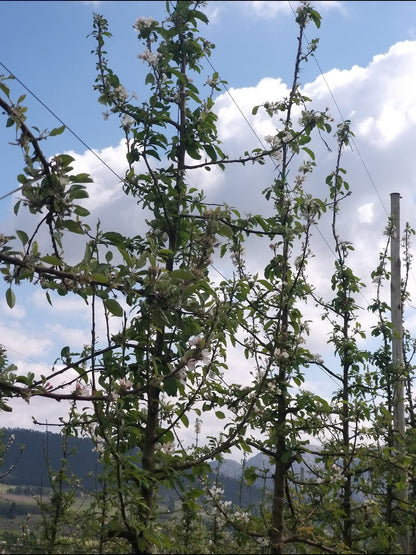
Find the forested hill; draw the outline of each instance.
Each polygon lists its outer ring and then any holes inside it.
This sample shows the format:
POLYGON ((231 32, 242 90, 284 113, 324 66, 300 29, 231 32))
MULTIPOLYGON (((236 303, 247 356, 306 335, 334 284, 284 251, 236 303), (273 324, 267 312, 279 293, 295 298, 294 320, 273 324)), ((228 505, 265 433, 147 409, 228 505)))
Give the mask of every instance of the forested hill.
MULTIPOLYGON (((2 441, 6 446, 10 441, 9 447, 3 458, 0 468, 0 482, 17 485, 49 486, 49 477, 48 466, 54 473, 61 469, 64 452, 63 436, 59 434, 25 429, 4 429, 2 441), (13 434, 14 440, 9 440, 13 434)), ((93 450, 93 443, 90 439, 74 438, 70 437, 67 442, 66 455, 67 464, 69 471, 80 479, 83 485, 89 489, 95 485, 95 475, 99 470, 98 454, 93 450)))
MULTIPOLYGON (((12 485, 39 487, 50 487, 50 475, 48 467, 55 472, 60 470, 64 456, 63 443, 63 438, 61 434, 23 429, 3 429, 2 443, 6 445, 10 442, 10 446, 4 455, 0 467, 0 482, 12 485), (10 441, 10 436, 14 436, 14 440, 10 441)), ((77 477, 85 489, 90 491, 99 488, 97 477, 101 469, 97 454, 94 450, 93 442, 89 439, 77 438, 68 438, 66 459, 69 472, 77 477)), ((256 487, 241 487, 240 479, 242 468, 238 462, 231 460, 226 460, 218 469, 218 463, 213 463, 212 482, 219 473, 218 481, 222 484, 225 498, 235 503, 246 506, 258 502, 262 495, 261 490, 256 487)), ((162 488, 162 496, 170 498, 170 494, 162 488)))

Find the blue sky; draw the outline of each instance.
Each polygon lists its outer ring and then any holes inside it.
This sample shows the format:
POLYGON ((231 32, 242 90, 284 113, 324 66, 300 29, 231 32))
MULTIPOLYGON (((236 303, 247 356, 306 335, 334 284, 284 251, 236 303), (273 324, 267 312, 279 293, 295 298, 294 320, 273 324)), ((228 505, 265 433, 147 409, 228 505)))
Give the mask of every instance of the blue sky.
MULTIPOLYGON (((355 140, 354 148, 346 153, 344 166, 347 171, 352 193, 340 222, 341 230, 356 246, 353 262, 366 281, 377 260, 377 252, 382 246, 390 193, 398 190, 403 198, 403 217, 411 221, 415 212, 415 189, 414 154, 416 131, 416 2, 325 1, 312 3, 322 15, 322 28, 308 27, 307 39, 320 38, 316 56, 319 66, 311 59, 303 69, 300 81, 306 94, 313 98, 317 109, 328 107, 338 123, 340 109, 344 118, 351 119, 355 140)), ((107 44, 110 64, 128 90, 134 90, 141 100, 146 93, 143 83, 145 68, 137 56, 143 50, 133 26, 138 16, 164 18, 164 2, 152 1, 82 2, 69 0, 58 2, 0 1, 0 62, 12 72, 121 176, 124 170, 121 134, 117 119, 105 121, 93 87, 95 77, 94 40, 88 36, 92 29, 92 13, 97 12, 107 17, 113 37, 107 44)), ((214 1, 208 1, 206 9, 210 24, 201 28, 202 35, 217 44, 210 62, 228 84, 234 100, 251 122, 251 107, 266 100, 280 99, 290 85, 297 42, 293 13, 297 2, 275 1, 214 1)), ((13 312, 7 308, 3 299, 6 286, 0 283, 0 337, 9 350, 9 358, 20 366, 45 373, 66 341, 83 344, 89 326, 79 301, 57 299, 60 318, 47 307, 44 296, 30 287, 17 292, 18 302, 13 312)), ((48 156, 62 151, 73 151, 82 170, 91 172, 97 182, 91 189, 91 207, 95 216, 111 225, 122 226, 133 217, 116 190, 117 180, 70 132, 43 144, 48 156)), ((215 175, 217 181, 206 181, 207 194, 215 201, 225 200, 248 210, 262 210, 253 181, 260 179, 249 171, 236 170, 227 177, 215 175)), ((219 131, 226 148, 237 152, 258 146, 255 137, 226 92, 218 96, 219 131)), ((20 152, 7 143, 14 140, 12 133, 2 125, 0 129, 1 196, 17 187, 16 176, 22 169, 20 152)), ((329 234, 324 220, 316 237, 316 256, 311 266, 314 282, 324 291, 328 284, 328 263, 332 256, 321 237, 329 234)), ((29 425, 36 410, 41 418, 56 418, 56 409, 21 403, 13 414, 2 416, 5 425, 29 425)), ((61 125, 27 92, 29 124, 48 129, 61 125)), ((0 201, 0 234, 32 223, 22 215, 15 221, 11 211, 16 198, 9 197, 0 201)), ((270 122, 261 117, 253 123, 259 135, 270 135, 270 122)), ((316 148, 323 161, 323 172, 332 170, 331 156, 318 144, 316 148)), ((330 393, 332 385, 321 376, 315 380, 315 389, 330 393)), ((312 333, 312 345, 317 352, 327 340, 312 333)), ((26 91, 17 83, 12 83, 12 93, 15 98, 26 91)), ((260 181, 273 179, 272 168, 265 168, 260 181)), ((248 252, 251 264, 261 263, 254 252, 248 252)), ((370 286, 363 299, 363 306, 371 297, 370 286)), ((312 187, 320 188, 319 174, 312 187)), ((410 311, 409 323, 416 326, 410 311)), ((213 70, 206 66, 207 78, 213 70)))
MULTIPOLYGON (((121 1, 87 2, 69 0, 65 1, 0 1, 0 61, 13 72, 86 142, 96 148, 102 148, 112 144, 117 127, 116 123, 104 122, 92 87, 95 75, 95 58, 90 52, 94 46, 94 39, 88 36, 92 29, 92 12, 102 13, 108 20, 113 37, 107 46, 111 62, 126 86, 140 94, 144 67, 136 57, 141 48, 132 26, 138 16, 145 15, 160 19, 164 14, 164 1, 121 1)), ((296 40, 296 27, 292 13, 297 2, 275 1, 254 2, 216 1, 208 1, 207 12, 213 21, 208 27, 202 26, 202 34, 217 44, 210 62, 231 87, 255 86, 264 76, 281 77, 287 84, 292 77, 292 65, 296 40)), ((316 4, 324 18, 318 32, 312 27, 306 32, 309 40, 319 36, 320 42, 317 58, 323 72, 334 68, 349 69, 354 65, 366 66, 375 55, 386 52, 393 43, 415 38, 416 2, 335 2, 327 1, 316 4)), ((45 125, 56 125, 48 113, 34 101, 28 97, 32 118, 45 125)), ((302 78, 306 83, 320 74, 317 65, 312 60, 304 67, 302 78)), ((77 146, 72 137, 68 134, 62 138, 62 145, 77 146)))

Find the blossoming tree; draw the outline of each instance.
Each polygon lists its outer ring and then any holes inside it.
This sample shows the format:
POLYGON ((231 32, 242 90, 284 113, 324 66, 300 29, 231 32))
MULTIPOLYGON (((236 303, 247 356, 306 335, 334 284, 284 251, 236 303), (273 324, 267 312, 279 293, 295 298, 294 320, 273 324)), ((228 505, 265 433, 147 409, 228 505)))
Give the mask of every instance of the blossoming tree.
MULTIPOLYGON (((287 98, 254 107, 253 114, 264 109, 276 126, 276 133, 266 138, 268 149, 256 149, 232 160, 223 152, 217 133, 213 97, 222 84, 216 72, 206 82, 210 93, 202 100, 198 84, 204 61, 214 45, 199 36, 198 23, 208 23, 198 1, 167 2, 167 17, 162 23, 142 16, 133 27, 145 49, 137 56, 147 67, 148 98, 140 105, 109 65, 104 45, 111 36, 106 19, 95 14, 92 34, 97 62, 95 87, 106 118, 118 117, 125 140, 127 168, 122 184, 123 193, 138 210, 129 235, 106 223, 91 226, 92 216, 83 204, 92 177, 73 171, 74 158, 65 153, 46 159, 40 141, 63 132, 64 127, 40 134, 28 125, 23 96, 14 102, 8 77, 0 80, 0 104, 23 152, 25 170, 17 178, 22 188, 14 211, 26 210, 35 217, 32 230, 16 230, 16 237, 0 236, 0 268, 8 285, 6 300, 13 309, 18 284, 27 281, 41 287, 52 305, 57 295, 75 295, 83 299, 91 320, 90 341, 75 351, 64 345, 53 368, 47 375, 19 372, 3 358, 0 370, 0 410, 11 410, 10 398, 21 397, 30 402, 34 396, 71 403, 68 414, 62 414, 59 423, 65 433, 91 437, 101 462, 100 486, 77 524, 84 542, 87 533, 99 552, 174 552, 182 547, 194 550, 200 539, 211 552, 221 552, 232 544, 234 551, 282 553, 288 549, 336 552, 337 547, 378 546, 383 542, 355 543, 352 526, 360 527, 359 519, 352 520, 351 457, 359 452, 348 445, 359 436, 358 423, 351 433, 351 418, 369 415, 360 380, 366 355, 357 348, 349 326, 356 304, 344 305, 361 286, 345 264, 345 246, 333 229, 338 259, 332 285, 337 294, 327 307, 333 317, 333 341, 344 369, 340 414, 321 397, 303 388, 306 370, 312 363, 326 369, 323 360, 304 346, 310 329, 302 313, 302 304, 315 296, 307 275, 313 225, 328 208, 327 201, 309 194, 307 184, 317 162, 310 146, 315 131, 321 136, 332 131, 328 112, 312 110, 298 83, 301 65, 316 50, 316 40, 304 51, 304 29, 311 22, 320 27, 320 15, 306 2, 296 12, 299 33, 293 84, 287 98), (248 453, 255 449, 268 456, 273 468, 271 497, 258 518, 224 499, 220 485, 205 487, 210 462, 234 446, 248 453), (237 209, 208 203, 198 183, 198 172, 247 162, 272 163, 277 177, 263 193, 271 208, 271 216, 242 216, 237 209), (313 484, 301 482, 292 469, 308 450, 304 434, 318 436, 341 426, 341 464, 336 464, 327 451, 326 474, 317 472, 313 484), (172 522, 163 523, 159 513, 159 489, 176 489, 181 494, 181 544, 172 542, 172 522), (227 356, 231 347, 241 349, 253 366, 244 384, 231 381, 227 356), (264 268, 249 268, 243 253, 250 236, 263 239, 271 255, 264 268), (219 282, 211 276, 212 260, 229 255, 235 264, 234 275, 219 282), (206 415, 216 419, 221 432, 199 441, 201 426, 206 415), (83 258, 70 263, 66 249, 75 237, 82 245, 83 258), (212 528, 211 538, 201 517, 191 534, 198 499, 212 528), (196 441, 184 443, 183 431, 195 424, 196 441), (329 503, 339 493, 341 481, 342 503, 329 503), (98 322, 104 322, 104 338, 97 332, 98 322), (316 510, 316 499, 329 501, 316 510)), ((334 215, 346 184, 339 180, 340 167, 327 181, 334 215)), ((48 534, 50 551, 54 550, 63 514, 56 499, 52 534, 48 534)), ((245 481, 252 485, 259 476, 259 469, 245 468, 245 481)))
MULTIPOLYGON (((17 231, 22 246, 20 251, 13 237, 2 237, 0 257, 5 278, 10 284, 7 294, 8 305, 14 307, 16 286, 24 280, 35 281, 45 290, 46 297, 52 304, 55 291, 60 295, 75 294, 84 299, 91 314, 91 342, 74 353, 68 346, 61 349, 59 367, 46 376, 2 374, 2 392, 29 400, 33 396, 72 401, 70 413, 60 419, 66 432, 92 437, 104 468, 96 506, 100 548, 111 541, 126 542, 135 553, 147 553, 153 546, 166 547, 170 539, 156 531, 157 488, 184 484, 184 474, 192 469, 197 477, 210 468, 204 463, 238 443, 253 403, 219 437, 211 437, 206 445, 183 446, 180 431, 208 410, 223 422, 225 400, 231 386, 227 382, 226 346, 229 337, 234 335, 243 316, 239 306, 238 287, 233 281, 215 286, 208 270, 214 254, 232 248, 235 234, 266 233, 256 227, 258 219, 244 218, 224 206, 207 207, 202 192, 186 183, 192 168, 224 167, 231 162, 220 149, 216 130, 212 94, 220 88, 217 74, 207 81, 212 92, 202 101, 190 75, 200 73, 202 60, 209 55, 212 45, 197 35, 197 21, 207 21, 197 2, 179 2, 168 6, 168 19, 160 23, 150 18, 139 18, 134 27, 146 48, 139 56, 150 68, 145 80, 150 89, 149 100, 137 106, 107 62, 104 41, 111 36, 104 18, 96 14, 94 22, 98 76, 95 85, 101 103, 109 107, 106 116, 117 115, 126 138, 127 169, 122 190, 138 205, 138 220, 145 211, 147 228, 130 237, 97 225, 95 231, 84 219, 90 215, 81 200, 88 196, 89 175, 72 173, 73 158, 65 153, 47 160, 40 147, 40 139, 27 127, 22 97, 15 104, 5 80, 1 82, 1 106, 8 116, 7 126, 15 126, 27 165, 18 178, 23 187, 15 210, 27 209, 38 218, 33 232, 17 231), (75 264, 67 262, 65 245, 72 233, 84 240, 84 257, 75 264), (105 318, 107 332, 105 340, 99 339, 96 328, 97 318, 105 318), (50 250, 38 240, 42 228, 49 232, 50 250), (78 401, 89 402, 89 409, 80 410, 78 401)), ((261 161, 264 153, 257 151, 233 162, 261 161)), ((52 136, 64 131, 61 127, 50 132, 52 136)))

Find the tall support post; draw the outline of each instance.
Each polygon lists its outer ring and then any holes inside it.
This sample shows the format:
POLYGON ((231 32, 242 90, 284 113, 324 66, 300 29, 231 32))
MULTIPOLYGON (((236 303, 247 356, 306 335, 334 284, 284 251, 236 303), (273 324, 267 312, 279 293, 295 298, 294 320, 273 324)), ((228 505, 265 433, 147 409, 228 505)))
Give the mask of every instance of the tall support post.
MULTIPOLYGON (((394 370, 393 389, 394 421, 394 430, 395 434, 394 445, 398 453, 404 449, 405 433, 405 406, 404 402, 405 382, 405 378, 403 372, 403 338, 402 321, 401 274, 400 243, 400 193, 391 193, 391 306, 391 312, 393 332, 392 347, 393 366, 394 370)), ((408 488, 406 486, 396 490, 395 495, 399 505, 407 504, 408 496, 408 488)), ((408 539, 406 534, 399 534, 398 539, 402 548, 403 553, 408 553, 408 539)), ((399 482, 406 484, 407 477, 405 474, 399 482)))

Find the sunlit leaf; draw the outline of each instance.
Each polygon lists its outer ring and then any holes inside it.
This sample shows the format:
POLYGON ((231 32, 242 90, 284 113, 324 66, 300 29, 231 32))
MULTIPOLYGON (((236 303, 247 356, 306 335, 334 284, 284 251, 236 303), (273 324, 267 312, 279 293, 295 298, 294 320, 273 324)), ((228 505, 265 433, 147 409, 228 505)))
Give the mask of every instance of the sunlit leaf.
POLYGON ((116 299, 106 299, 104 300, 104 304, 108 311, 115 316, 120 317, 122 317, 124 312, 123 309, 116 299))

